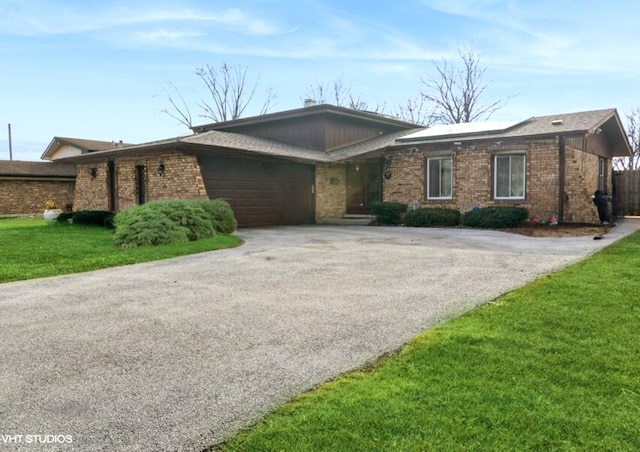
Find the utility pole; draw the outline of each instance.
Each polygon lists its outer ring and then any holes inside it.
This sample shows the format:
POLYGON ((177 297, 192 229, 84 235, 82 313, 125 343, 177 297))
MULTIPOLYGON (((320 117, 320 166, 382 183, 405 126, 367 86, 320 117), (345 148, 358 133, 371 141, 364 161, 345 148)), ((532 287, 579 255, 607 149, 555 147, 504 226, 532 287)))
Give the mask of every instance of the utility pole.
POLYGON ((12 155, 12 142, 11 129, 11 125, 9 122, 8 127, 8 134, 9 152, 9 160, 11 161, 13 160, 12 155))

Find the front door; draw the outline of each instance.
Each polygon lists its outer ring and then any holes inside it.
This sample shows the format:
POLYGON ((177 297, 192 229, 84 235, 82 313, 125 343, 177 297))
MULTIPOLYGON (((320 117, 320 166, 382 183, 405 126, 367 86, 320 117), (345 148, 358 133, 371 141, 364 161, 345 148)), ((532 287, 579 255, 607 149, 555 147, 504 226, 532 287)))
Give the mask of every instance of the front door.
POLYGON ((347 214, 371 214, 370 207, 371 203, 382 200, 382 181, 381 176, 382 166, 380 161, 365 161, 355 162, 347 165, 347 214))

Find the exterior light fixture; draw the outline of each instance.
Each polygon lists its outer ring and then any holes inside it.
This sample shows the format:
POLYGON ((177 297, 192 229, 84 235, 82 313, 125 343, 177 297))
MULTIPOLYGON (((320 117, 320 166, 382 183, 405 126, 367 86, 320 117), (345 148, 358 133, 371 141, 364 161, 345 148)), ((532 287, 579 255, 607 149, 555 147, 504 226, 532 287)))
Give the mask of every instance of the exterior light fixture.
POLYGON ((165 172, 165 165, 164 163, 160 163, 157 169, 157 172, 158 176, 164 176, 165 172))
POLYGON ((95 180, 97 176, 97 168, 93 167, 89 169, 89 173, 91 180, 95 180))

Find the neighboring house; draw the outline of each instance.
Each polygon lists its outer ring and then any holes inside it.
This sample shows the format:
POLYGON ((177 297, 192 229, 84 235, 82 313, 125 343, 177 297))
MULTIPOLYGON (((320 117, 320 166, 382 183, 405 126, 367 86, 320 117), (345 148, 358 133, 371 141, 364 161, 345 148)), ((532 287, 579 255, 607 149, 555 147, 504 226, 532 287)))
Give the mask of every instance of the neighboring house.
POLYGON ((127 146, 128 144, 118 141, 102 141, 62 137, 54 137, 42 155, 40 159, 53 161, 62 158, 74 156, 98 151, 102 151, 122 146, 127 146))
POLYGON ((560 221, 589 222, 598 220, 590 195, 598 188, 611 192, 611 157, 630 155, 630 147, 615 109, 534 118, 515 124, 466 124, 425 129, 392 117, 327 105, 314 105, 305 108, 195 127, 193 135, 136 145, 126 145, 65 157, 61 161, 77 164, 75 210, 93 209, 119 211, 148 201, 168 199, 221 198, 230 202, 241 227, 283 224, 308 224, 341 217, 347 214, 368 214, 373 201, 397 201, 413 205, 454 207, 463 212, 476 206, 501 205, 520 205, 542 218, 556 216, 560 221))
POLYGON ((75 189, 75 179, 76 169, 74 164, 68 164, 44 162, 12 161, 2 160, 0 164, 0 215, 42 215, 46 201, 55 201, 63 210, 74 201, 75 189))

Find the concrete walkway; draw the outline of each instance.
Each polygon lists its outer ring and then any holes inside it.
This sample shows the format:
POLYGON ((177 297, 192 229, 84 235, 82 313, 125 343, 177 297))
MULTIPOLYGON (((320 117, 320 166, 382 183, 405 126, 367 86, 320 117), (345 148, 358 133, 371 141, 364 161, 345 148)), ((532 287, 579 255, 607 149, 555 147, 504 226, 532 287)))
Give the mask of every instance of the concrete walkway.
POLYGON ((552 239, 534 238, 491 231, 373 227, 307 226, 240 230, 246 243, 238 248, 101 271, 0 285, 0 450, 197 450, 221 440, 304 390, 398 348, 417 333, 494 298, 526 282, 578 260, 640 228, 640 220, 625 220, 601 241, 588 237, 552 239))

